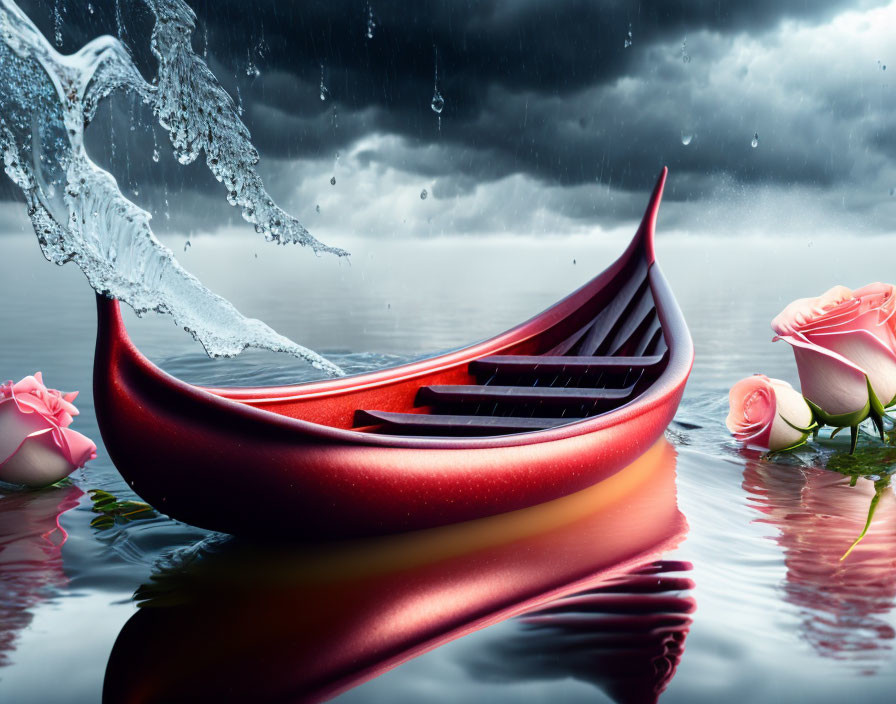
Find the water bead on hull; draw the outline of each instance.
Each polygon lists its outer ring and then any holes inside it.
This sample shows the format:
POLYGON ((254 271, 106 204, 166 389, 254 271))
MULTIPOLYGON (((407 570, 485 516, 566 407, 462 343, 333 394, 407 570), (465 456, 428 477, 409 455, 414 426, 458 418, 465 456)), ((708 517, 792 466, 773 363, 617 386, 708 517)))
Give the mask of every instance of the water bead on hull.
POLYGON ((189 331, 212 356, 233 356, 249 346, 292 354, 335 376, 342 371, 322 357, 278 334, 260 321, 243 317, 227 300, 213 293, 179 265, 172 252, 157 240, 149 225, 151 215, 124 197, 113 177, 89 159, 84 144, 84 132, 102 100, 117 91, 130 91, 150 106, 169 136, 176 159, 186 165, 205 153, 207 166, 226 187, 228 201, 271 242, 299 244, 341 256, 347 253, 318 242, 298 221, 275 204, 254 168, 259 158, 235 104, 190 45, 196 16, 182 0, 143 0, 156 21, 150 47, 159 64, 154 86, 143 80, 122 42, 109 36, 97 38, 72 55, 60 55, 13 0, 0 0, 0 74, 4 83, 4 99, 0 105, 0 143, 5 171, 23 192, 38 241, 47 259, 60 265, 72 260, 81 268, 94 290, 127 302, 139 314, 150 310, 172 315, 178 325, 189 331))

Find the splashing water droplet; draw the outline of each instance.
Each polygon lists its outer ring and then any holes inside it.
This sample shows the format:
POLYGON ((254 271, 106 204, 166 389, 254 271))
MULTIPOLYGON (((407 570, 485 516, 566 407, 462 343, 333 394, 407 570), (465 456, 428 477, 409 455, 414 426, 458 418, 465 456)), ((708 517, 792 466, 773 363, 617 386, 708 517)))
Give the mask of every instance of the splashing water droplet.
POLYGON ((428 191, 424 188, 420 193, 420 199, 422 200, 426 200, 428 196, 428 191))
POLYGON ((185 252, 191 247, 191 243, 190 240, 187 240, 184 245, 184 252, 185 252))
POLYGON ((62 18, 60 4, 61 0, 55 0, 54 3, 53 15, 54 27, 54 38, 57 46, 61 46, 63 41, 62 32, 62 18))
POLYGON ((630 48, 632 45, 633 34, 632 33, 632 25, 630 22, 628 25, 628 30, 624 42, 624 48, 630 48))
POLYGON ((689 132, 683 131, 681 133, 681 141, 682 145, 687 146, 690 144, 693 138, 693 134, 689 132))
POLYGON ((336 179, 335 176, 332 176, 330 180, 330 184, 333 185, 337 184, 336 183, 336 179))
POLYGON ((753 134, 755 135, 754 136, 751 142, 751 147, 753 148, 757 148, 759 144, 759 137, 758 132, 753 134))
POLYGON ((160 154, 158 149, 154 149, 152 155, 152 160, 157 163, 160 161, 160 154))

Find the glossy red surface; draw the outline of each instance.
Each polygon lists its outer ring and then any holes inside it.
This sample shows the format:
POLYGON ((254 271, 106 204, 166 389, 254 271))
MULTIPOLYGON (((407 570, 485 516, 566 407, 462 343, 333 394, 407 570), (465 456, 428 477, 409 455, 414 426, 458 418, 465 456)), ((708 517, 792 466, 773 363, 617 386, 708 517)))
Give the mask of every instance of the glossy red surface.
MULTIPOLYGON (((103 701, 124 703, 196 701, 318 701, 352 688, 436 647, 484 627, 524 613, 557 629, 586 630, 591 643, 600 642, 587 676, 636 693, 623 701, 653 701, 675 672, 695 604, 688 595, 670 597, 670 592, 694 587, 686 576, 663 586, 661 571, 688 571, 689 564, 667 565, 645 580, 643 568, 682 541, 688 528, 676 502, 674 448, 663 438, 639 459, 606 481, 572 495, 528 509, 443 528, 332 546, 272 549, 261 545, 238 543, 194 561, 181 570, 156 575, 137 595, 144 607, 123 627, 108 662, 103 701), (582 619, 583 610, 560 598, 587 590, 592 611, 604 610, 612 619, 582 619), (607 652, 625 653, 625 668, 607 652)), ((548 640, 544 659, 562 663, 562 653, 548 640)), ((529 638, 518 645, 530 651, 543 647, 529 638)), ((579 642, 577 652, 588 652, 588 646, 579 642)))
POLYGON ((653 241, 656 217, 667 171, 663 168, 638 232, 622 256, 595 279, 535 318, 486 342, 416 363, 366 374, 287 387, 208 389, 187 384, 163 372, 143 356, 128 339, 117 302, 98 296, 98 332, 94 371, 94 394, 97 416, 104 442, 118 470, 141 497, 171 517, 202 527, 242 535, 277 535, 293 538, 337 538, 399 532, 450 524, 519 509, 576 492, 608 477, 642 454, 662 433, 677 409, 693 360, 693 347, 686 324, 654 257, 653 241), (643 261, 669 353, 665 368, 643 394, 617 409, 559 427, 494 437, 412 437, 369 433, 351 429, 356 410, 369 408, 410 410, 421 386, 470 383, 469 363, 492 354, 543 354, 546 337, 581 326, 604 301, 607 285, 638 257, 643 261))

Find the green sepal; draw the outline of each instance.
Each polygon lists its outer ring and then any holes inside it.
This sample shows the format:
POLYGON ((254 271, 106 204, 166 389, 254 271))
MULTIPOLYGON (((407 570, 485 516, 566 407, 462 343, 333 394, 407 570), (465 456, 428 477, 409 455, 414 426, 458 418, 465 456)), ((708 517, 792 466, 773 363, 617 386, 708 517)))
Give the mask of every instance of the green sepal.
POLYGON ((841 428, 856 426, 868 417, 872 411, 871 400, 871 395, 863 408, 857 411, 841 414, 829 414, 824 411, 818 406, 808 399, 805 399, 810 408, 817 423, 841 428))
POLYGON ((766 453, 766 457, 770 458, 777 454, 791 451, 800 447, 804 445, 808 442, 808 434, 805 434, 801 440, 794 444, 787 447, 782 448, 775 450, 771 450, 766 453))
POLYGON ((813 422, 807 427, 801 427, 794 424, 789 421, 782 415, 778 412, 778 416, 789 426, 795 430, 805 434, 815 433, 819 427, 818 422, 813 419, 813 422))

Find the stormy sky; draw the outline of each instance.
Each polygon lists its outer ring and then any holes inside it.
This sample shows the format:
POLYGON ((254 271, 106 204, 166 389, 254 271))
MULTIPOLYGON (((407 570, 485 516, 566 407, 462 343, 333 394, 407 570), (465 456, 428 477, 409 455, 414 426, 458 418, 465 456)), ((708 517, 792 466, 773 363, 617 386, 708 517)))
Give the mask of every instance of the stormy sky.
MULTIPOLYGON (((893 232, 896 226, 896 85, 896 4, 878 0, 661 1, 511 0, 480 2, 371 1, 191 0, 200 21, 193 44, 244 111, 243 117, 263 158, 260 169, 272 194, 316 235, 337 246, 340 233, 407 236, 517 232, 537 235, 615 228, 638 218, 660 166, 672 169, 661 224, 668 229, 724 235, 742 233, 893 232), (444 107, 440 119, 431 107, 437 72, 444 107), (327 100, 319 98, 322 76, 327 100)), ((174 162, 165 134, 131 98, 116 98, 87 130, 91 155, 114 174, 127 195, 154 214, 154 227, 185 232, 244 226, 219 185, 201 163, 185 168, 174 162), (161 161, 149 158, 157 142, 161 161)), ((28 0, 20 3, 47 36, 54 36, 53 6, 60 4, 64 53, 102 33, 119 34, 115 0, 67 0, 28 0)), ((120 0, 123 38, 147 79, 155 65, 148 49, 151 21, 140 0, 120 0)), ((4 182, 3 198, 14 198, 13 188, 4 182)))

